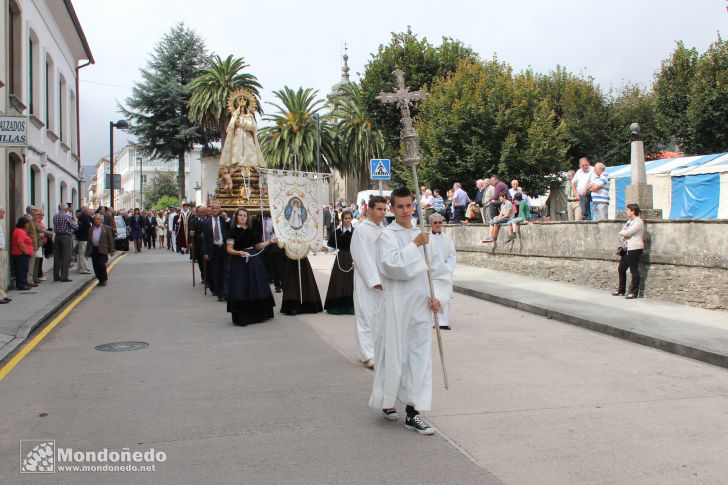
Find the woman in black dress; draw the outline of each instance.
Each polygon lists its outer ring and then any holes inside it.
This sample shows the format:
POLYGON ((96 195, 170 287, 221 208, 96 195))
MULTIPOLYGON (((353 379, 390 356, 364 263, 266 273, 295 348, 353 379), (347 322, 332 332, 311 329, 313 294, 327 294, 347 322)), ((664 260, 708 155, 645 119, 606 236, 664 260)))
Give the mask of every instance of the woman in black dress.
POLYGON ((323 308, 319 292, 311 265, 307 257, 297 260, 290 259, 284 254, 284 269, 282 282, 283 290, 281 309, 281 313, 289 315, 294 315, 306 313, 318 313, 323 311, 323 308))
POLYGON ((324 307, 329 314, 339 315, 344 314, 354 315, 353 290, 353 261, 350 250, 353 229, 352 224, 353 214, 348 210, 342 212, 342 225, 329 235, 327 251, 337 251, 335 260, 332 269, 324 307))
POLYGON ((265 247, 277 241, 274 236, 268 241, 260 242, 260 238, 250 226, 248 212, 243 208, 238 208, 231 223, 231 229, 227 241, 227 249, 229 270, 228 276, 227 311, 232 314, 232 320, 235 325, 244 326, 251 323, 261 322, 274 316, 273 308, 275 304, 263 264, 262 251, 265 247))

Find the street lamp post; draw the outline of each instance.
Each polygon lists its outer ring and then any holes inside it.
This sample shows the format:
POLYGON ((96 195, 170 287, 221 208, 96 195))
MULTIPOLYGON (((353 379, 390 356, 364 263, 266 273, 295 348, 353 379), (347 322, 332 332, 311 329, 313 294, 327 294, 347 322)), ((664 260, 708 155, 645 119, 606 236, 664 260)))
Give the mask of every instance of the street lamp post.
POLYGON ((298 171, 298 164, 299 146, 298 144, 294 142, 291 146, 292 150, 291 155, 292 162, 294 171, 298 171))
POLYGON ((317 142, 316 146, 317 150, 317 172, 319 173, 321 172, 320 167, 320 142, 321 144, 320 135, 320 117, 319 113, 315 113, 313 116, 315 117, 317 124, 317 142))
POLYGON ((139 206, 140 210, 143 210, 143 158, 141 157, 137 157, 137 160, 139 164, 140 174, 140 202, 139 206))
POLYGON ((123 119, 116 122, 117 123, 111 122, 109 124, 110 142, 110 159, 109 157, 110 165, 110 200, 109 204, 112 209, 114 208, 114 149, 113 132, 114 128, 125 130, 129 128, 129 123, 123 119))

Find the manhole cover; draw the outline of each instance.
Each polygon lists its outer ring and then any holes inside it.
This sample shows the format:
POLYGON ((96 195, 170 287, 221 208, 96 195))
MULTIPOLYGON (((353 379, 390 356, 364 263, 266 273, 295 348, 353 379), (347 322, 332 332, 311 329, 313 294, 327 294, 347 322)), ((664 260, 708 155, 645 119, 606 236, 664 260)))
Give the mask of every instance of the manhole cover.
POLYGON ((148 343, 139 341, 125 341, 121 342, 115 342, 99 345, 94 348, 98 351, 113 352, 130 351, 148 347, 149 345, 148 343))

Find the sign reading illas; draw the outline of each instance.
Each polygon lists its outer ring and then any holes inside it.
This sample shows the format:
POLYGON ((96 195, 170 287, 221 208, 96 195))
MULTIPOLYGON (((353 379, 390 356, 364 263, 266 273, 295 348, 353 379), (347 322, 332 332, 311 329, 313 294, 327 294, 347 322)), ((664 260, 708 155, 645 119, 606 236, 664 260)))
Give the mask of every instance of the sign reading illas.
POLYGON ((0 116, 0 146, 20 146, 22 147, 27 146, 27 126, 28 118, 21 116, 0 116))

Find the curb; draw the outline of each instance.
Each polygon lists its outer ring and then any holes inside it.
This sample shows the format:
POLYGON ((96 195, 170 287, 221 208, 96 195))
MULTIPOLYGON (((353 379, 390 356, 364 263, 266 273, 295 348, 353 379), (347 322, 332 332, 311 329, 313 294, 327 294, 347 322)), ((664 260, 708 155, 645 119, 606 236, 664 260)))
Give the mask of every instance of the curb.
MULTIPOLYGON (((11 357, 18 348, 20 348, 33 332, 54 317, 56 313, 67 305, 78 295, 91 285, 95 279, 95 277, 92 272, 85 281, 69 293, 57 298, 46 305, 19 327, 15 337, 0 348, 0 364, 4 363, 8 357, 11 357)), ((118 257, 118 255, 108 261, 110 263, 118 257)))
POLYGON ((16 334, 17 338, 26 338, 37 328, 54 316, 60 310, 92 283, 95 278, 93 275, 84 275, 89 277, 82 284, 75 288, 69 293, 57 298, 46 305, 38 312, 20 326, 16 334))
POLYGON ((454 284, 453 288, 456 292, 495 303, 525 311, 551 319, 632 342, 720 367, 728 368, 728 356, 694 346, 667 340, 662 338, 607 324, 575 315, 553 310, 543 306, 534 305, 515 299, 480 291, 454 284))

